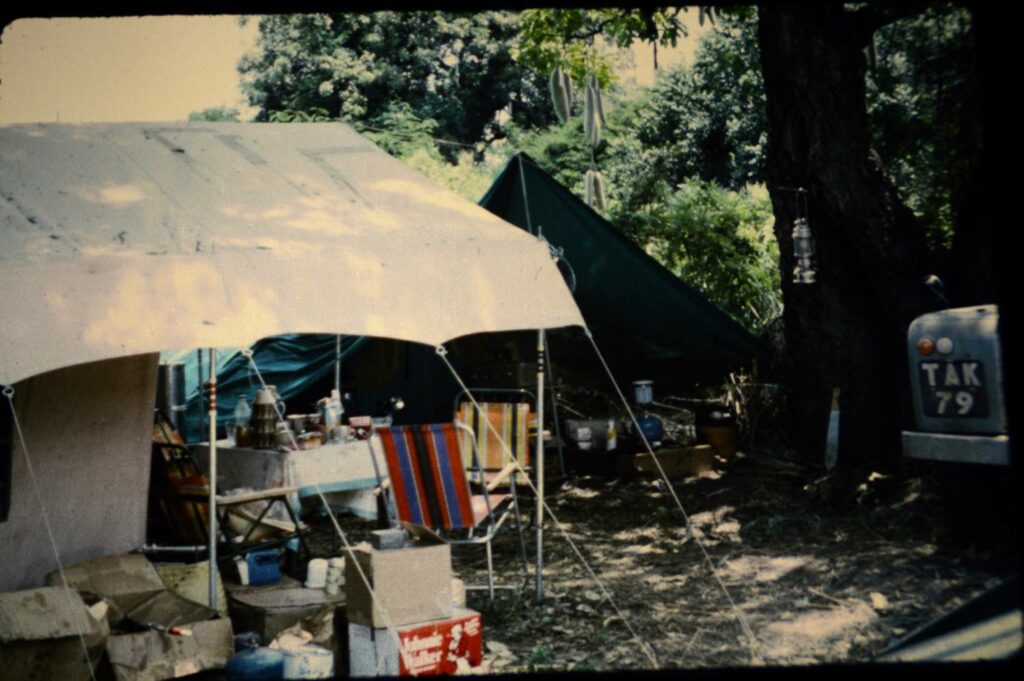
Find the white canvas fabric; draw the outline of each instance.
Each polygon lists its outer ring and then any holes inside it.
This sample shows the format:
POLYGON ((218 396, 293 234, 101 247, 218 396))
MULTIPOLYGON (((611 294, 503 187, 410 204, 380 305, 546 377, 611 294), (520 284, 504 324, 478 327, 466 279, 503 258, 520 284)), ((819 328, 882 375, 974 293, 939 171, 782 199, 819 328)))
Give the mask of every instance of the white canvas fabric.
POLYGON ((582 325, 580 312, 543 243, 418 174, 341 123, 291 124, 195 123, 186 124, 24 125, 0 128, 0 384, 9 384, 43 371, 90 361, 184 347, 247 346, 262 337, 282 333, 340 333, 389 337, 434 345, 469 333, 582 325))

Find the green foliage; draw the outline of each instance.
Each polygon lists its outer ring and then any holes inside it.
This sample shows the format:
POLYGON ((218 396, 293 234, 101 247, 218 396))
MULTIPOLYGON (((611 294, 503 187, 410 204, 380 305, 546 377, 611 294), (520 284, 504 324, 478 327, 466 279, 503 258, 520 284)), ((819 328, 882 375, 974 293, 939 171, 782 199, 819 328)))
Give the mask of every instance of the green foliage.
POLYGON ((736 191, 723 188, 712 182, 691 178, 669 192, 663 189, 663 200, 651 203, 645 210, 635 210, 620 203, 612 219, 663 264, 755 332, 762 330, 781 313, 781 292, 778 265, 778 249, 772 229, 773 219, 770 201, 764 186, 753 186, 736 191))
POLYGON ((191 121, 224 122, 238 122, 240 114, 238 108, 220 107, 213 107, 190 113, 187 120, 191 121))
POLYGON ((637 141, 643 149, 653 151, 648 160, 654 164, 656 172, 673 185, 695 176, 735 189, 763 180, 767 120, 755 18, 738 19, 731 16, 719 19, 718 28, 706 34, 696 52, 693 66, 677 68, 663 74, 648 96, 648 103, 639 110, 635 123, 637 141))
POLYGON ((402 101, 391 102, 384 112, 372 118, 367 125, 355 124, 363 134, 392 155, 403 158, 420 149, 428 149, 437 154, 433 139, 437 135, 438 123, 432 118, 422 119, 414 113, 409 103, 402 101))
POLYGON ((896 22, 880 30, 876 35, 877 67, 869 72, 867 81, 869 121, 874 145, 903 200, 923 222, 934 248, 949 248, 952 243, 955 198, 960 184, 969 181, 967 163, 976 155, 980 142, 975 109, 975 95, 969 67, 973 59, 970 37, 970 13, 962 7, 947 4, 931 8, 919 15, 896 22))
MULTIPOLYGON (((491 11, 471 13, 423 12, 389 12, 303 15, 267 15, 260 17, 257 49, 239 64, 243 85, 251 104, 259 108, 258 120, 280 119, 280 112, 321 112, 324 117, 371 124, 413 113, 421 121, 435 121, 435 136, 472 144, 490 134, 495 114, 511 104, 511 118, 521 125, 543 124, 553 118, 546 100, 545 76, 523 69, 511 55, 518 32, 518 14, 491 11)), ((452 161, 455 155, 445 148, 441 149, 452 161)))
POLYGON ((588 74, 594 73, 603 89, 613 81, 613 74, 607 60, 598 49, 596 39, 599 35, 616 47, 627 48, 637 39, 667 47, 676 45, 680 37, 689 34, 681 16, 688 8, 662 8, 647 7, 632 9, 613 8, 593 9, 549 9, 523 11, 518 57, 525 66, 541 73, 547 73, 556 65, 562 66, 581 87, 588 74))
POLYGON ((552 661, 551 653, 547 646, 540 644, 536 644, 532 650, 530 655, 529 662, 530 666, 539 665, 543 665, 550 664, 552 661))
POLYGON ((423 146, 402 157, 404 161, 427 176, 470 201, 477 202, 487 192, 511 154, 511 150, 504 144, 490 150, 484 162, 476 162, 471 151, 459 151, 453 164, 442 158, 433 147, 423 146))
POLYGON ((323 108, 314 108, 308 111, 302 110, 285 109, 271 112, 268 118, 269 122, 328 122, 335 120, 323 108))

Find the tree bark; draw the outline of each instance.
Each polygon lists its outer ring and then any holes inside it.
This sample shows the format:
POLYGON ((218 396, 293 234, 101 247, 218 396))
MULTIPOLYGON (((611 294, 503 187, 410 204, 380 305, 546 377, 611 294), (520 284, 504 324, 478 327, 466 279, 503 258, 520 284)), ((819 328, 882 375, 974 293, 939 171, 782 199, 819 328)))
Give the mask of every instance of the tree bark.
POLYGON ((906 329, 912 318, 935 306, 921 281, 929 269, 925 237, 910 211, 902 203, 871 152, 865 98, 866 61, 863 50, 872 33, 838 4, 789 6, 769 5, 759 8, 759 40, 767 103, 769 139, 765 173, 775 216, 775 232, 780 246, 786 351, 783 368, 788 379, 787 402, 794 448, 806 460, 821 463, 832 388, 840 387, 839 466, 852 467, 874 465, 900 452, 900 430, 910 422, 906 329), (817 284, 792 284, 794 262, 791 232, 797 213, 797 196, 790 188, 807 189, 807 217, 816 242, 817 284))

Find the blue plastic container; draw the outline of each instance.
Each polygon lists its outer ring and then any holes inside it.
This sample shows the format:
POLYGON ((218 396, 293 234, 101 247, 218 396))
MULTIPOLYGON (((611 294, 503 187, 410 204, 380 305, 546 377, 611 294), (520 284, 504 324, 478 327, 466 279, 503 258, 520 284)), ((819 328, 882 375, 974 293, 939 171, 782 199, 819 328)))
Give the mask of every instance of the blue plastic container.
POLYGON ((649 443, 653 443, 662 440, 664 436, 663 422, 658 417, 645 416, 637 420, 639 426, 642 433, 649 443))
POLYGON ((249 585, 258 586, 275 583, 281 580, 281 574, 279 562, 279 551, 275 549, 265 549, 251 552, 246 555, 246 560, 248 567, 249 585))
POLYGON ((263 647, 253 647, 235 654, 229 659, 225 667, 225 673, 227 681, 261 681, 278 680, 283 678, 285 655, 279 650, 263 647))

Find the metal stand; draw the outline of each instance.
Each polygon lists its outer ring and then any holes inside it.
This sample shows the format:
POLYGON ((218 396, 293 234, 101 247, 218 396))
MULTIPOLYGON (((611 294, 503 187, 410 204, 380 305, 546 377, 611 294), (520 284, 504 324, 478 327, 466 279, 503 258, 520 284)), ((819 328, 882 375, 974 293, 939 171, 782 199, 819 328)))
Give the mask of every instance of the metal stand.
POLYGON ((208 408, 209 422, 209 468, 208 472, 209 504, 209 589, 208 605, 212 609, 217 610, 217 523, 216 502, 217 480, 217 439, 216 435, 217 423, 215 349, 209 348, 209 403, 208 408))
POLYGON ((536 508, 536 599, 538 603, 543 599, 543 531, 544 509, 544 444, 543 440, 544 424, 544 384, 545 352, 545 331, 541 328, 538 332, 537 349, 537 404, 538 422, 536 440, 537 445, 536 478, 537 499, 536 508))

